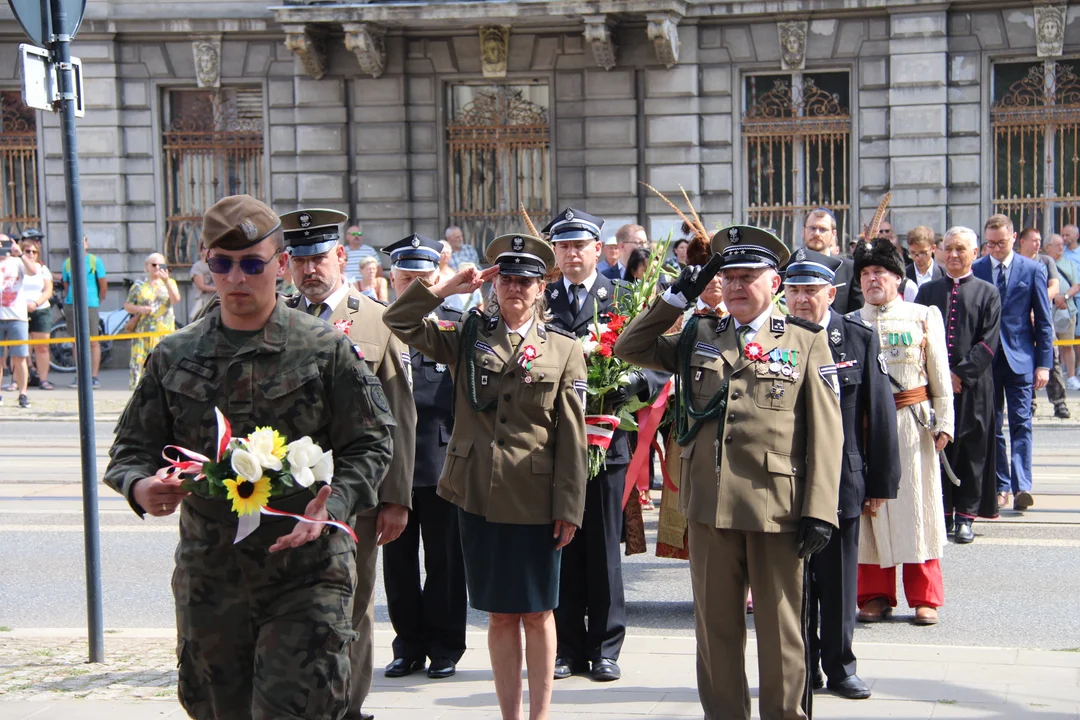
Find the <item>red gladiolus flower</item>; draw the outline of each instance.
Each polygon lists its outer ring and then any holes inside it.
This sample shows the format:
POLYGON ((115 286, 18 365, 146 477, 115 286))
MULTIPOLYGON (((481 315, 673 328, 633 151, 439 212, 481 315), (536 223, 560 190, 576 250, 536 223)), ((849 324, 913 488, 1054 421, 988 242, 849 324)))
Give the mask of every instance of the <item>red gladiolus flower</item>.
POLYGON ((621 330, 626 321, 626 317, 621 315, 613 315, 608 323, 608 327, 610 330, 617 331, 621 330))
POLYGON ((598 353, 604 357, 609 358, 613 356, 612 346, 608 344, 601 344, 598 348, 598 353))
POLYGON ((606 345, 613 346, 618 338, 618 333, 610 330, 601 335, 600 342, 606 345))

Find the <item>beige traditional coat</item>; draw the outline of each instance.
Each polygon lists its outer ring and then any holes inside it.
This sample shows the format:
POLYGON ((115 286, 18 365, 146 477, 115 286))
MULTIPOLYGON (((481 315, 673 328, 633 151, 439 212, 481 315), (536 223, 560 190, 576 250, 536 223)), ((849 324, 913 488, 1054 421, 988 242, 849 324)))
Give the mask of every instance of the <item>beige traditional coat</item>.
MULTIPOLYGON (((899 299, 882 306, 865 305, 860 311, 862 317, 878 329, 882 352, 890 374, 905 391, 926 385, 930 400, 897 410, 897 425, 902 472, 897 499, 888 499, 874 517, 864 517, 860 526, 859 563, 891 567, 905 563, 920 563, 940 557, 946 540, 940 469, 932 435, 941 431, 953 436, 953 396, 943 322, 939 310, 899 299)), ((894 383, 894 392, 901 390, 894 383)))

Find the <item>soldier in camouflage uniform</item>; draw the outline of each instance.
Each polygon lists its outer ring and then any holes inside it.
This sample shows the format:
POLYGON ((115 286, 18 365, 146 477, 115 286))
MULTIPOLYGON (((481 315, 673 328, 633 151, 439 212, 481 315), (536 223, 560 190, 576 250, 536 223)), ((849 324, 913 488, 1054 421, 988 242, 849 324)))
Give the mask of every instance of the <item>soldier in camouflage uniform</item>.
POLYGON ((203 232, 221 305, 208 313, 204 319, 162 340, 147 361, 145 373, 118 425, 104 481, 126 497, 138 515, 166 516, 181 508, 180 535, 173 581, 178 630, 179 700, 196 720, 340 719, 349 702, 352 595, 356 580, 351 538, 326 526, 265 517, 257 531, 234 546, 238 519, 227 502, 184 493, 179 482, 160 473, 162 448, 173 444, 212 456, 216 441, 215 405, 230 420, 234 436, 244 436, 260 425, 277 429, 290 441, 306 435, 334 455, 334 480, 314 497, 304 487, 269 503, 270 507, 315 518, 345 521, 378 503, 376 485, 390 463, 392 415, 378 379, 372 376, 346 337, 319 320, 291 310, 275 298, 274 281, 285 265, 279 218, 269 207, 248 196, 229 196, 206 213, 203 232))

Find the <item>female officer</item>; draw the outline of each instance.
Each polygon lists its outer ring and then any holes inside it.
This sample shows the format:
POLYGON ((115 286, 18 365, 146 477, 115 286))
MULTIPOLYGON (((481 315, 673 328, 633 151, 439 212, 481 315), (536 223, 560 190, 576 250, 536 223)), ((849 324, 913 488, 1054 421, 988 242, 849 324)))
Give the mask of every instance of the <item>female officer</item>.
POLYGON ((470 604, 489 613, 489 653, 503 720, 521 720, 521 625, 525 630, 531 720, 548 718, 556 650, 556 632, 552 611, 558 601, 561 552, 582 522, 587 465, 583 401, 587 379, 583 352, 575 338, 545 324, 543 277, 555 261, 550 244, 527 235, 507 235, 496 238, 487 248, 486 259, 495 265, 484 272, 469 267, 435 285, 414 282, 384 314, 384 321, 401 340, 451 369, 455 382, 455 424, 437 494, 457 505, 470 604), (451 295, 473 292, 493 277, 495 301, 491 316, 471 311, 463 321, 438 320, 427 315, 451 295))

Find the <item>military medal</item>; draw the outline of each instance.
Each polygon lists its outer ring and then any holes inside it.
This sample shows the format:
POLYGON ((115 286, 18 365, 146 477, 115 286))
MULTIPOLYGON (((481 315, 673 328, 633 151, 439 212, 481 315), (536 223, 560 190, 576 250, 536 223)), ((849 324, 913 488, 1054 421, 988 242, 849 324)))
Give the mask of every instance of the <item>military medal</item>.
POLYGON ((744 348, 744 356, 751 361, 756 361, 766 356, 761 345, 755 342, 748 342, 744 348))
POLYGON ((532 360, 536 358, 537 354, 536 348, 532 345, 527 345, 522 349, 517 363, 524 369, 523 380, 527 385, 533 383, 533 378, 530 373, 532 366, 532 360))
POLYGON ((781 363, 773 361, 769 364, 768 369, 770 373, 775 374, 779 374, 781 371, 781 363))
POLYGON ((343 319, 339 319, 333 323, 334 327, 343 333, 348 334, 350 330, 353 323, 351 320, 343 319))
POLYGON ((801 375, 798 369, 793 369, 790 376, 793 381, 797 381, 801 375))
POLYGON ((784 388, 780 385, 774 384, 770 389, 767 395, 769 399, 778 400, 783 398, 784 392, 784 388))
POLYGON ((781 367, 781 374, 786 377, 790 377, 794 371, 790 365, 785 365, 781 367))

